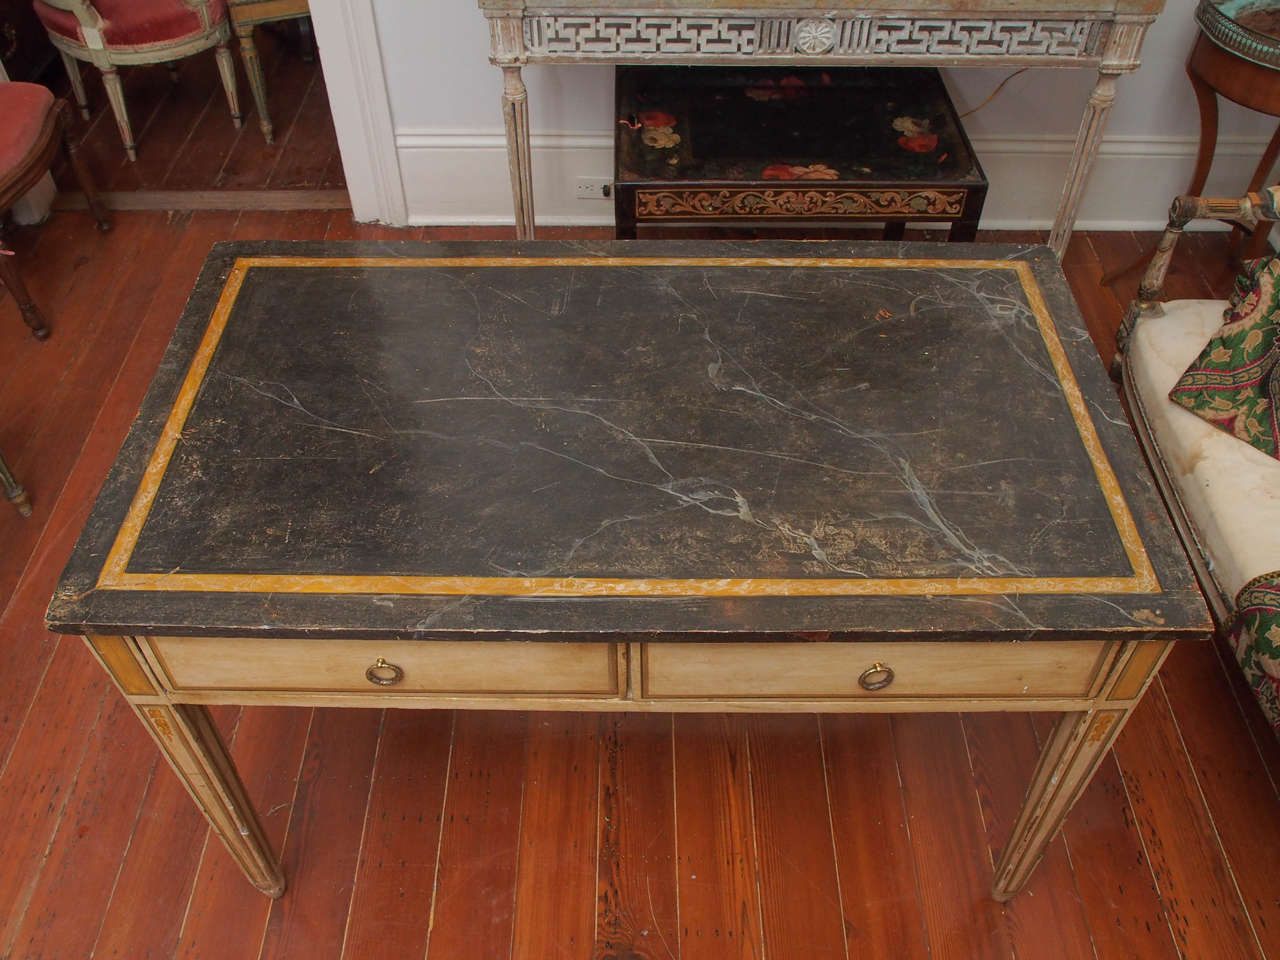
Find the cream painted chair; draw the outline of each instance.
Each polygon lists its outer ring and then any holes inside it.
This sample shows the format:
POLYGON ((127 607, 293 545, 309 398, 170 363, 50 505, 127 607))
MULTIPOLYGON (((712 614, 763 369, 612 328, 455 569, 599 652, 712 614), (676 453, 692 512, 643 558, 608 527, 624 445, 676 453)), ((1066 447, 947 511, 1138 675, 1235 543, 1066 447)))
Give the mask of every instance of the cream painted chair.
POLYGON ((61 55, 82 114, 88 118, 87 97, 77 61, 87 61, 99 68, 126 152, 136 161, 136 148, 117 66, 173 62, 213 47, 233 121, 238 128, 241 120, 233 59, 228 46, 231 32, 226 0, 34 0, 34 8, 61 55))

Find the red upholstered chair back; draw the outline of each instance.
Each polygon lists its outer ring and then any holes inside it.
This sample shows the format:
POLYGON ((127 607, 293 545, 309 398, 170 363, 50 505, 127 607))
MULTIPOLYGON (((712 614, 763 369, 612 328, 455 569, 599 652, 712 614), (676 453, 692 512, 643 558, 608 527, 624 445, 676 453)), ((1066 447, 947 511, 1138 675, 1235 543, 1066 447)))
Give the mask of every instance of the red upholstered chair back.
POLYGON ((97 45, 95 31, 106 46, 135 47, 168 42, 205 33, 211 25, 227 19, 226 0, 94 0, 34 0, 34 9, 48 31, 72 42, 92 47, 97 45))
MULTIPOLYGON (((78 154, 66 136, 69 108, 67 102, 56 100, 44 86, 18 82, 0 82, 0 215, 44 177, 58 148, 64 150, 86 196, 90 209, 102 230, 109 226, 105 211, 98 200, 95 188, 78 154)), ((29 294, 18 270, 15 255, 0 254, 0 286, 8 290, 24 320, 38 339, 47 338, 49 331, 44 316, 29 294)))
MULTIPOLYGON (((7 197, 10 192, 4 185, 19 179, 19 174, 29 162, 29 156, 44 134, 55 99, 48 89, 36 83, 0 83, 0 116, 5 119, 0 125, 0 197, 7 197)), ((0 213, 5 208, 0 204, 0 213)))

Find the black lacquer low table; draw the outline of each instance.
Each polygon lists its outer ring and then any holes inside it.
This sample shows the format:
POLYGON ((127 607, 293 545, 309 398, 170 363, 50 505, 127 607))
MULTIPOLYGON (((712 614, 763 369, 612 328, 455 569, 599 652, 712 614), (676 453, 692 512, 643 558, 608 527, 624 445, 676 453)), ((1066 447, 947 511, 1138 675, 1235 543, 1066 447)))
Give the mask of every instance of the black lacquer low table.
POLYGON ((636 239, 639 227, 696 224, 702 231, 717 227, 770 229, 772 225, 885 223, 885 239, 901 240, 907 222, 940 222, 950 224, 949 240, 973 241, 989 185, 937 69, 892 67, 809 68, 620 66, 616 70, 615 209, 616 237, 636 239))
POLYGON ((1019 889, 1166 655, 1171 642, 1208 631, 1202 599, 1051 251, 989 244, 620 244, 217 245, 54 597, 47 617, 53 630, 84 634, 253 883, 278 896, 285 881, 205 708, 216 703, 473 708, 705 711, 876 711, 1028 710, 1061 712, 994 880, 998 898, 1019 889))

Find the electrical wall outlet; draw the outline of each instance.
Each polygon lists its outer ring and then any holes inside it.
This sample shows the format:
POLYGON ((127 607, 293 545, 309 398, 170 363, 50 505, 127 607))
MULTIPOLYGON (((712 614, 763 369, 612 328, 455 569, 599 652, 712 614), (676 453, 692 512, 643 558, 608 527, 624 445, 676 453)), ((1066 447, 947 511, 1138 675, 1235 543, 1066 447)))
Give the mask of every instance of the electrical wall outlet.
POLYGON ((608 198, 611 196, 612 180, 606 177, 580 177, 576 179, 575 196, 579 199, 595 200, 608 198))

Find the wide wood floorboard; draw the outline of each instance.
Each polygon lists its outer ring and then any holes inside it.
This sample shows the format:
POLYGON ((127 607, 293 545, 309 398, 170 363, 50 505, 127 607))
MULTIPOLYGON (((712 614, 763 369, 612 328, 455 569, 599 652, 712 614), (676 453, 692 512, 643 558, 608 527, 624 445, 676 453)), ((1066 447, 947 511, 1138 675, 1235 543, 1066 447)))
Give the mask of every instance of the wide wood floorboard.
POLYGON ((511 956, 523 960, 592 960, 595 941, 601 744, 601 731, 608 718, 598 713, 550 712, 530 714, 524 794, 522 799, 511 956), (548 882, 554 883, 554 895, 548 896, 548 882))
MULTIPOLYGON (((224 708, 215 712, 291 885, 275 903, 249 887, 82 644, 43 631, 42 610, 156 366, 210 244, 221 239, 439 240, 508 238, 509 230, 393 229, 353 224, 345 212, 124 213, 103 237, 84 213, 59 213, 44 227, 11 232, 34 292, 48 310, 54 337, 41 345, 28 336, 10 298, 0 298, 0 445, 31 490, 35 515, 24 521, 0 502, 0 813, 0 957, 589 958, 593 960, 768 958, 1258 958, 1280 954, 1280 907, 1267 867, 1280 851, 1280 748, 1224 654, 1209 644, 1179 648, 1021 896, 1002 906, 987 896, 994 866, 1052 716, 795 717, 527 714, 224 708)), ((1098 282, 1155 243, 1154 234, 1077 234, 1065 257, 1066 272, 1103 362, 1138 272, 1101 287, 1098 282)), ((1231 281, 1222 234, 1187 235, 1170 284, 1177 296, 1224 297, 1231 281)), ((220 124, 221 94, 206 66, 194 65, 181 90, 134 79, 142 135, 167 139, 164 111, 174 98, 208 96, 198 124, 220 124)), ((280 182, 317 183, 333 159, 288 160, 273 165, 280 182)), ((133 173, 177 183, 182 163, 141 162, 133 173)), ((217 173, 260 132, 252 121, 231 137, 217 173)), ((296 67, 288 51, 265 50, 271 80, 296 67)), ((120 146, 94 123, 86 134, 97 157, 120 146)), ((276 116, 281 148, 306 104, 276 116)), ((601 238, 607 231, 563 229, 556 236, 601 238)), ((1036 233, 982 238, 1037 241, 1036 233)))
POLYGON ((673 749, 677 865, 678 941, 669 946, 677 956, 691 960, 730 960, 763 957, 759 876, 746 725, 739 716, 676 716, 673 749))
POLYGON ((961 717, 953 714, 895 716, 892 720, 907 813, 910 824, 915 869, 920 885, 922 905, 932 960, 966 960, 970 958, 1001 958, 1013 956, 1006 909, 990 897, 993 864, 982 818, 979 794, 972 773, 961 717))
POLYGON ((388 710, 385 717, 370 787, 353 896, 347 921, 343 956, 363 960, 426 955, 428 928, 420 921, 431 912, 453 739, 453 712, 388 710), (386 938, 386 929, 398 930, 396 938, 386 938))
POLYGON ((427 955, 438 957, 473 957, 477 960, 503 960, 511 956, 520 832, 521 799, 525 786, 529 718, 527 714, 472 711, 456 714, 439 846, 435 885, 429 925, 419 916, 416 929, 405 934, 416 941, 426 927, 427 955))
POLYGON ((747 722, 753 807, 754 841, 758 859, 761 913, 766 957, 840 957, 845 949, 844 918, 819 725, 813 715, 751 717, 747 722))
POLYGON ((652 958, 673 956, 672 946, 678 942, 678 865, 674 797, 674 717, 662 714, 622 714, 606 718, 602 731, 597 872, 597 921, 594 956, 600 960, 619 957, 652 958))
POLYGON ((825 715, 820 718, 830 824, 833 836, 848 956, 901 960, 928 956, 928 933, 922 906, 922 895, 912 849, 911 829, 904 800, 892 719, 882 715, 825 715))

